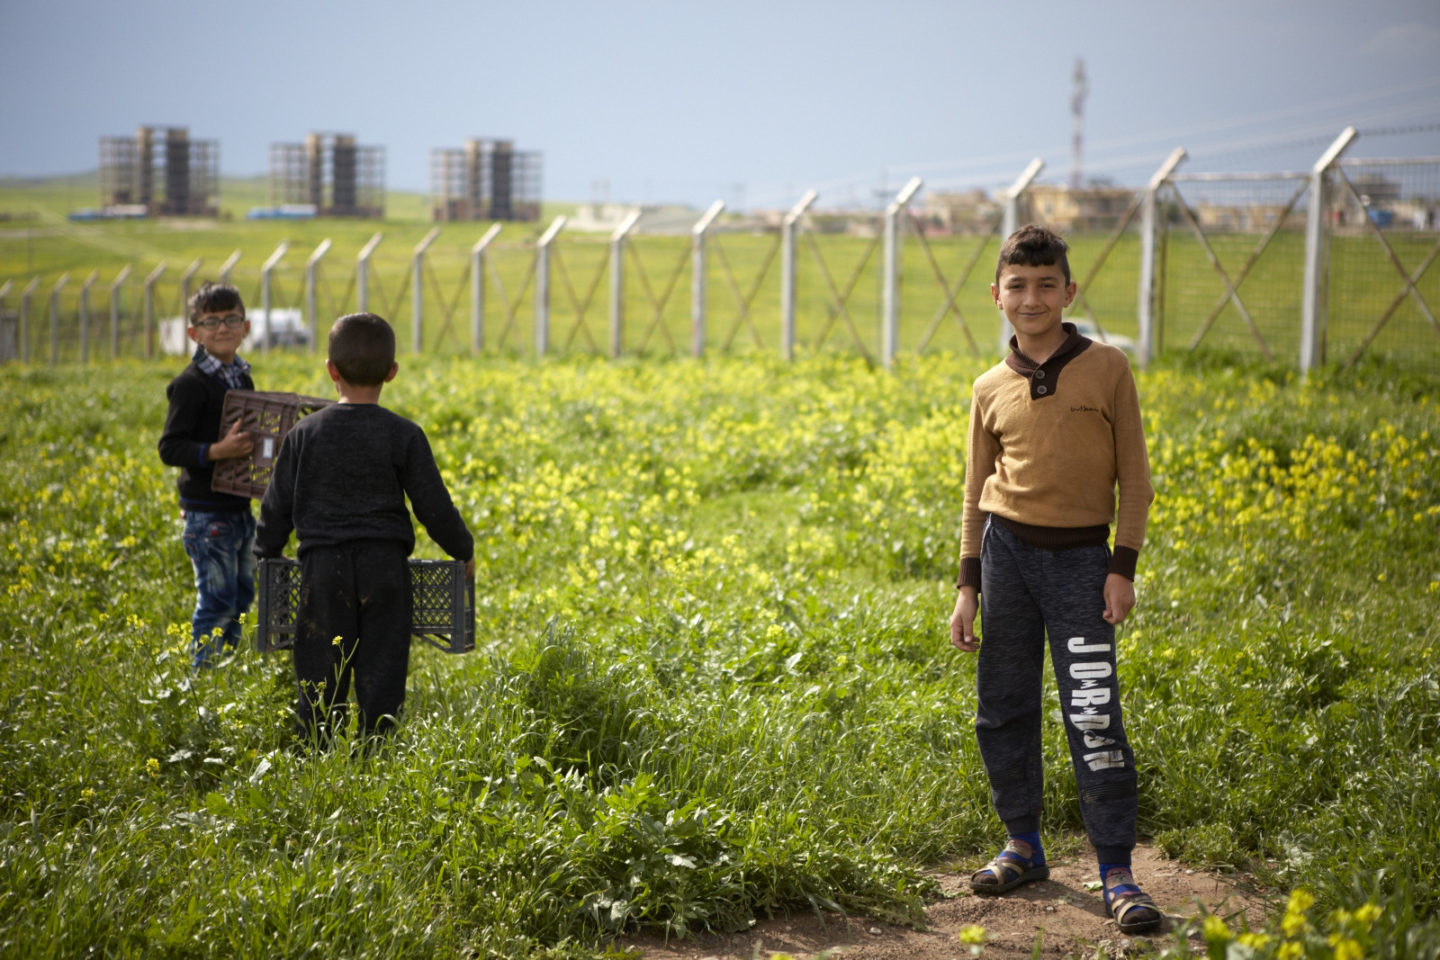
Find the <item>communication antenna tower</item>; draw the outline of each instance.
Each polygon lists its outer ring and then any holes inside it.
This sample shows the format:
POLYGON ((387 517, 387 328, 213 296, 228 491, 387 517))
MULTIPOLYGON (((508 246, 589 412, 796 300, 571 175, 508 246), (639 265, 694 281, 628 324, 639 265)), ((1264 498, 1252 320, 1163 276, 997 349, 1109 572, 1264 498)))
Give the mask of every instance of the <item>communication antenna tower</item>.
POLYGON ((1071 190, 1079 190, 1082 186, 1082 152, 1084 105, 1088 89, 1083 59, 1077 58, 1073 74, 1072 116, 1073 120, 1071 190))

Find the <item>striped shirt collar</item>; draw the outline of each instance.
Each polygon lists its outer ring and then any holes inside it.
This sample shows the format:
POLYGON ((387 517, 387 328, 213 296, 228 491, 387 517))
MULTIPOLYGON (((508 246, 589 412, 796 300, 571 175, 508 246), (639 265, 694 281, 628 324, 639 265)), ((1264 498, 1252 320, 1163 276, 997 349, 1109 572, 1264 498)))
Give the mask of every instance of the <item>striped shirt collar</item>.
POLYGON ((196 366, 203 372, 219 380, 231 389, 242 389, 244 385, 244 376, 250 372, 250 364, 237 354, 232 364, 223 364, 208 353, 203 346, 198 346, 193 357, 196 366))

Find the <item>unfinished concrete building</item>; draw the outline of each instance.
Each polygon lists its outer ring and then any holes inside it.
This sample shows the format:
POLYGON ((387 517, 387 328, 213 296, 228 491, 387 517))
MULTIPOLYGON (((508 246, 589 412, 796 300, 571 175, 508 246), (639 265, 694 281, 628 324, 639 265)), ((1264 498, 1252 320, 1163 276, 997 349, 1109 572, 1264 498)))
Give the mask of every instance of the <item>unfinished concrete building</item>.
POLYGON ((135 137, 102 137, 100 141, 99 181, 102 207, 109 209, 122 208, 151 215, 188 216, 215 216, 218 212, 219 174, 219 153, 218 140, 190 140, 187 127, 158 128, 145 126, 139 128, 135 137))
POLYGON ((384 180, 384 147, 357 144, 354 135, 312 133, 301 143, 273 143, 270 152, 270 198, 272 205, 311 205, 319 216, 369 218, 383 218, 385 201, 384 180))
POLYGON ((541 189, 541 156, 539 152, 515 151, 513 142, 504 140, 469 139, 463 149, 440 148, 431 151, 432 217, 436 221, 537 221, 540 215, 541 189))

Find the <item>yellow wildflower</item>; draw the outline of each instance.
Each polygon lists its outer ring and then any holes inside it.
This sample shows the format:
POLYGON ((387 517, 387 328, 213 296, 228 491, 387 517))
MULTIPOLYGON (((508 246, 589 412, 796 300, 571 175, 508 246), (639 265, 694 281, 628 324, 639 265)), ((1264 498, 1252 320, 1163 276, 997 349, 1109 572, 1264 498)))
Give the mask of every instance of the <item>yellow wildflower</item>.
POLYGON ((1337 934, 1332 934, 1329 939, 1331 945, 1334 949, 1335 960, 1362 960, 1365 952, 1359 942, 1354 939, 1337 934))
POLYGON ((1354 919, 1366 929, 1370 929, 1383 912, 1383 908, 1377 904, 1372 902, 1368 902, 1356 910, 1354 914, 1354 919))
POLYGON ((1214 914, 1209 914, 1204 918, 1203 930, 1206 940, 1210 942, 1230 940, 1235 936, 1222 918, 1214 914))
POLYGON ((986 928, 979 925, 972 924, 964 927, 958 935, 960 942, 970 944, 983 944, 988 940, 988 936, 986 928))

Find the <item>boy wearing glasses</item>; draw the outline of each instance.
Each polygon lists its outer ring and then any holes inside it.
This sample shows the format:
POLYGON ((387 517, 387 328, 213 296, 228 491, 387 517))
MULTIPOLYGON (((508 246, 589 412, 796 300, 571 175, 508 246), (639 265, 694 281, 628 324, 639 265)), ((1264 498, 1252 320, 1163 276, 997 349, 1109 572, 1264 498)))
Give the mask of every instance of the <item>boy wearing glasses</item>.
POLYGON ((212 491, 213 462, 249 456, 254 440, 241 430, 238 420, 224 429, 221 420, 225 394, 230 389, 254 390, 249 364, 236 353, 250 328, 238 289, 227 284, 207 283, 192 296, 187 306, 189 338, 198 345, 190 364, 167 385, 168 411, 158 448, 163 463, 180 468, 177 484, 183 522, 183 543, 194 569, 197 599, 192 621, 192 664, 197 671, 213 666, 221 654, 235 648, 240 636, 239 617, 247 612, 255 596, 254 522, 248 497, 212 491))

